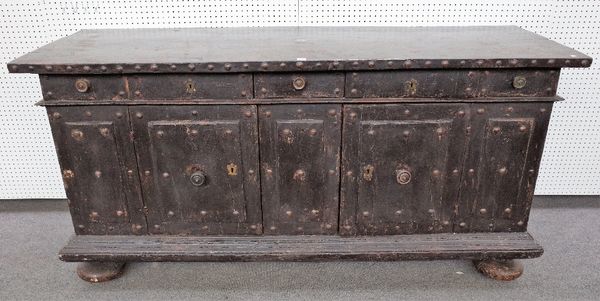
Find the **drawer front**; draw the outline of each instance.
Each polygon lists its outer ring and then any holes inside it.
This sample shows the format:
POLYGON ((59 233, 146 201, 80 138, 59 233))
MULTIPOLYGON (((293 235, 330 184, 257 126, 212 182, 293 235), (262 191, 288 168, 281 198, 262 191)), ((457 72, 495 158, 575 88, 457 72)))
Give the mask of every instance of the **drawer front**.
POLYGON ((466 141, 466 128, 469 114, 467 105, 443 104, 411 104, 405 105, 392 104, 388 105, 344 105, 344 115, 340 233, 345 235, 360 234, 402 234, 448 232, 452 231, 453 212, 460 182, 462 160, 466 141))
POLYGON ((44 96, 44 100, 158 100, 215 99, 241 99, 252 98, 253 92, 252 76, 248 74, 143 74, 126 76, 103 76, 99 75, 85 76, 40 76, 44 96))
POLYGON ((552 103, 498 103, 496 104, 473 104, 470 134, 471 137, 463 172, 464 176, 462 183, 458 207, 458 215, 455 227, 455 232, 488 232, 525 231, 527 224, 546 133, 552 107, 552 103))
POLYGON ((344 73, 260 73, 254 75, 255 79, 256 98, 335 98, 343 96, 344 84, 344 73))
POLYGON ((345 96, 351 98, 376 98, 380 97, 401 98, 464 98, 487 97, 516 97, 529 96, 542 97, 555 95, 559 76, 559 70, 517 70, 510 69, 506 70, 424 70, 402 71, 358 72, 347 72, 345 96))
POLYGON ((50 123, 61 167, 64 184, 75 228, 76 234, 114 235, 137 234, 146 234, 146 226, 140 190, 134 149, 129 140, 129 120, 126 107, 90 107, 56 107, 48 108, 50 123))
POLYGON ((260 106, 260 139, 263 212, 266 234, 332 234, 337 233, 339 180, 339 166, 341 115, 341 105, 273 105, 269 106, 260 106))
POLYGON ((256 106, 175 106, 165 107, 142 106, 131 107, 132 121, 146 207, 150 234, 258 234, 262 233, 258 168, 258 140, 256 110, 256 106))

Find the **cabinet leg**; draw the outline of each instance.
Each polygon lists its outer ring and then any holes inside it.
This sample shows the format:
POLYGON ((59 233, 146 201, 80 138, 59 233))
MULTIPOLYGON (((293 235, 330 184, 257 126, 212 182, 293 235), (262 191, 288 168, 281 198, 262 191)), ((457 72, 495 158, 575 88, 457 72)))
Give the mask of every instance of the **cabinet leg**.
POLYGON ((112 280, 121 276, 125 265, 125 263, 121 262, 80 262, 77 267, 77 273, 80 278, 86 281, 94 283, 107 281, 112 280))
POLYGON ((502 260, 488 259, 486 260, 474 260, 473 263, 478 271, 487 276, 495 280, 506 281, 510 281, 515 279, 521 276, 523 272, 523 265, 519 262, 515 260, 502 260))

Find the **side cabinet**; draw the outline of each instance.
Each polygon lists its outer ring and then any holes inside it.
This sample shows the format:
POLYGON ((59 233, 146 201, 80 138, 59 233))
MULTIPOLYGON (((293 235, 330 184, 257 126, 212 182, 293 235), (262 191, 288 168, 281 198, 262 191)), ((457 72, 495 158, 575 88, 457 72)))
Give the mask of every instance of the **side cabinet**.
POLYGON ((249 105, 245 106, 229 105, 225 106, 130 106, 130 111, 138 159, 142 190, 145 202, 149 232, 153 234, 190 234, 194 235, 215 234, 262 234, 262 225, 258 168, 258 140, 256 106, 249 105))
POLYGON ((272 105, 259 107, 260 140, 263 212, 266 234, 333 234, 337 232, 339 193, 339 168, 341 124, 341 105, 321 104, 319 105, 272 105))
POLYGON ((407 234, 418 233, 451 232, 455 205, 457 200, 463 159, 467 140, 466 129, 469 116, 468 105, 452 104, 395 104, 379 105, 347 105, 344 109, 344 115, 340 233, 345 235, 358 234, 407 234))
POLYGON ((129 119, 126 107, 89 106, 83 107, 65 106, 67 107, 48 107, 47 111, 62 172, 63 180, 76 234, 102 234, 107 235, 130 234, 146 234, 146 225, 140 191, 136 160, 133 145, 130 140, 129 129, 129 119))
POLYGON ((472 104, 472 115, 469 131, 470 140, 463 172, 455 232, 508 232, 525 231, 531 206, 536 180, 552 106, 552 102, 544 103, 514 103, 472 104))

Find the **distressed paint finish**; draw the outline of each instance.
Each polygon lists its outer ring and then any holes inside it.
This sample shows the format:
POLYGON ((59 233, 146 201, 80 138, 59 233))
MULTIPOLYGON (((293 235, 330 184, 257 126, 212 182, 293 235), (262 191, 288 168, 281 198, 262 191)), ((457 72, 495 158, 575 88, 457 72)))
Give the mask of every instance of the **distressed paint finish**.
POLYGON ((98 234, 107 235, 130 234, 146 234, 146 222, 142 210, 143 206, 133 145, 129 133, 129 120, 126 107, 108 107, 89 106, 85 107, 54 107, 47 110, 61 168, 61 171, 76 234, 98 234))
POLYGON ((266 234, 333 234, 337 232, 338 207, 340 142, 341 126, 341 105, 292 105, 260 106, 259 111, 261 164, 263 211, 266 234))
POLYGON ((511 103, 471 104, 472 115, 469 132, 470 141, 464 166, 456 220, 454 230, 458 232, 485 232, 490 231, 499 232, 526 231, 528 219, 548 124, 553 103, 531 103, 515 104, 511 103))
POLYGON ((555 96, 559 75, 559 69, 532 69, 511 69, 507 70, 489 69, 473 69, 471 70, 414 70, 408 71, 348 72, 346 76, 346 96, 352 98, 395 97, 420 98, 465 98, 500 97, 521 97, 525 96, 546 97, 555 96), (515 80, 522 80, 523 86, 516 85, 515 80))
POLYGON ((357 234, 364 235, 451 232, 454 204, 458 194, 462 161, 467 140, 465 133, 469 116, 467 105, 450 104, 440 105, 417 104, 391 105, 348 105, 344 107, 344 115, 342 188, 341 192, 340 233, 347 235, 357 234))
POLYGON ((146 202, 149 233, 154 234, 190 234, 194 235, 217 234, 261 234, 262 230, 258 167, 257 127, 256 106, 192 106, 170 107, 148 106, 131 107, 130 111, 135 139, 144 196, 146 202))

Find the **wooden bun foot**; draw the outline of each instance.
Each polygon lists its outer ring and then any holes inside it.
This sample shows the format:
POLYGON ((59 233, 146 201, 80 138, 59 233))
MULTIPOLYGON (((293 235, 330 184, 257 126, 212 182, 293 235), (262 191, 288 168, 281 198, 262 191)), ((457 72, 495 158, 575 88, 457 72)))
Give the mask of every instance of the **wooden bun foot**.
POLYGON ((486 260, 474 260, 473 262, 477 270, 483 274, 493 279, 503 281, 510 281, 515 279, 521 276, 524 268, 522 264, 515 260, 499 260, 490 259, 486 260))
POLYGON ((80 278, 86 281, 94 283, 109 281, 119 277, 122 275, 125 263, 119 262, 80 262, 77 267, 77 273, 80 278))

